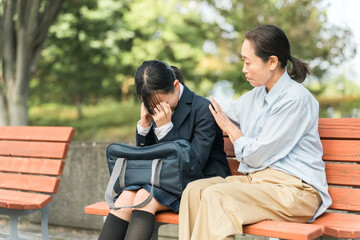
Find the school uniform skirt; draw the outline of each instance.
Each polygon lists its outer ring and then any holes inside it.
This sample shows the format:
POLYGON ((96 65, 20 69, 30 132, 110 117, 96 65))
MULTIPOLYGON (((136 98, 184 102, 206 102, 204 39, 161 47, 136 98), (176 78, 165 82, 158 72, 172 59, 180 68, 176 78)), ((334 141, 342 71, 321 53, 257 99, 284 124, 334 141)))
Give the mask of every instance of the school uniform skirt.
MULTIPOLYGON (((175 196, 164 190, 156 187, 154 185, 153 196, 157 201, 166 206, 176 213, 179 211, 180 202, 180 198, 175 196)), ((143 186, 136 185, 132 185, 134 186, 129 186, 122 189, 122 191, 129 190, 129 191, 134 190, 138 190, 142 188, 143 188, 148 192, 150 193, 151 189, 151 185, 141 185, 143 186)), ((115 202, 118 197, 121 193, 119 195, 115 197, 114 202, 115 202)))

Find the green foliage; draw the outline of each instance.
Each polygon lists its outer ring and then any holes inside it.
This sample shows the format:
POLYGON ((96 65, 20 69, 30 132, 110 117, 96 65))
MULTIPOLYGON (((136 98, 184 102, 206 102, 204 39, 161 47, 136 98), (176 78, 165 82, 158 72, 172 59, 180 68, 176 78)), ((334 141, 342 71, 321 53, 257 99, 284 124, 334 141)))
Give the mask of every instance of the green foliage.
POLYGON ((76 129, 76 133, 74 136, 74 140, 92 141, 93 140, 102 141, 120 141, 135 142, 135 135, 136 125, 140 115, 140 105, 132 103, 120 103, 108 99, 100 102, 96 105, 86 106, 83 109, 84 115, 82 120, 77 120, 77 115, 76 108, 73 106, 50 103, 32 107, 29 111, 29 119, 30 125, 45 126, 71 126, 76 129))
MULTIPOLYGON (((187 85, 194 91, 206 97, 215 82, 226 79, 232 82, 237 96, 252 88, 245 79, 242 70, 243 65, 239 55, 244 33, 261 24, 273 24, 282 28, 288 36, 292 47, 291 54, 296 57, 304 59, 310 63, 314 76, 321 79, 328 66, 336 65, 355 54, 355 48, 350 30, 327 24, 326 5, 324 0, 305 0, 301 1, 285 0, 231 0, 199 0, 195 1, 165 0, 126 0, 122 1, 110 0, 72 0, 64 2, 62 11, 55 24, 51 27, 38 69, 31 83, 30 108, 45 102, 55 102, 65 104, 76 104, 78 113, 81 114, 81 104, 95 105, 104 98, 111 98, 130 103, 136 101, 133 75, 137 68, 143 61, 151 59, 160 59, 178 67, 182 70, 187 85)), ((309 89, 317 95, 327 90, 326 86, 327 82, 319 82, 317 87, 309 89)))
POLYGON ((360 96, 341 96, 343 97, 338 97, 320 98, 319 101, 320 107, 320 111, 319 116, 323 118, 331 117, 342 118, 360 117, 360 96))

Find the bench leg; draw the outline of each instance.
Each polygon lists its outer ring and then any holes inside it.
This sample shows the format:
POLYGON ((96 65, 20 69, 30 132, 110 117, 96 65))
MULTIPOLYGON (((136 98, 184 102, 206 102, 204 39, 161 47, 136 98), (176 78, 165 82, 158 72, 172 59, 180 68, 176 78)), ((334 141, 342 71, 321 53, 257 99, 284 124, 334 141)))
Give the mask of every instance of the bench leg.
POLYGON ((45 207, 41 209, 42 217, 41 223, 42 231, 42 235, 44 240, 49 240, 48 227, 49 214, 50 214, 51 203, 45 206, 45 207))
POLYGON ((5 240, 26 240, 21 238, 18 235, 18 221, 19 215, 15 214, 10 214, 12 215, 9 215, 11 219, 10 232, 10 236, 5 240))
POLYGON ((154 228, 153 233, 151 239, 152 240, 158 240, 158 233, 160 226, 164 224, 164 223, 155 222, 154 224, 154 228))

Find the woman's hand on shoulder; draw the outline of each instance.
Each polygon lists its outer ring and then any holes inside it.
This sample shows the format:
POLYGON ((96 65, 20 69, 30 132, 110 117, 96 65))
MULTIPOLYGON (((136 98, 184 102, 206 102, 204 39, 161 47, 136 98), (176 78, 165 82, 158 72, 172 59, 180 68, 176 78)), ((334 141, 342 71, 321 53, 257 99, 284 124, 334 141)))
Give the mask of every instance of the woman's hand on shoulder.
POLYGON ((240 137, 244 136, 243 135, 240 129, 236 127, 222 110, 218 103, 211 97, 209 99, 213 106, 212 107, 209 103, 209 108, 216 122, 223 132, 223 133, 227 134, 232 142, 233 143, 240 137))
POLYGON ((161 102, 155 106, 157 107, 155 108, 154 109, 155 114, 152 116, 155 122, 157 127, 160 127, 170 122, 171 120, 172 115, 172 111, 170 106, 168 103, 164 102, 161 102))
POLYGON ((143 102, 141 105, 141 113, 140 126, 145 128, 150 126, 153 119, 152 115, 149 113, 148 112, 145 107, 144 103, 143 102))

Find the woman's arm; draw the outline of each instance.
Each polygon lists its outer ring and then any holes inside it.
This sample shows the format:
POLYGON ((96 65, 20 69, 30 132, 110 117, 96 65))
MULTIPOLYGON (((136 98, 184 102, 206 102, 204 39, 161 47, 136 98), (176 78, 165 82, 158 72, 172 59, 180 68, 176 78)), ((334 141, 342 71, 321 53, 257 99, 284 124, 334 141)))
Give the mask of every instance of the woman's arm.
POLYGON ((311 105, 300 99, 289 99, 285 102, 274 106, 269 116, 263 126, 259 135, 255 137, 249 137, 245 136, 240 138, 234 142, 235 152, 237 159, 242 163, 244 163, 254 168, 257 168, 262 166, 271 164, 278 160, 283 158, 289 154, 294 148, 297 143, 304 137, 306 133, 313 124, 317 124, 314 112, 319 110, 317 108, 311 109, 311 105))

